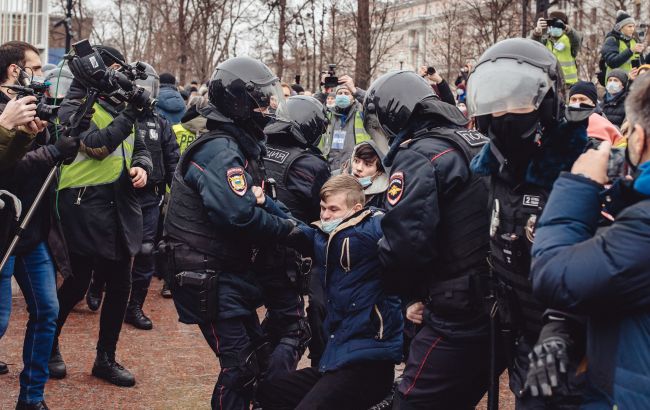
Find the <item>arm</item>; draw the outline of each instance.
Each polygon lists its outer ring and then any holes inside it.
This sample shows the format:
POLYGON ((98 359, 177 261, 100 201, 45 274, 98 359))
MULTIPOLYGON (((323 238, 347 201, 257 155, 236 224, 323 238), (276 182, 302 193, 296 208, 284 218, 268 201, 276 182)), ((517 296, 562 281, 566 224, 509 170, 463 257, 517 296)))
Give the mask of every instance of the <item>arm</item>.
POLYGON ((320 159, 310 156, 305 156, 295 161, 289 171, 289 175, 287 179, 287 189, 300 198, 303 205, 301 214, 305 216, 303 222, 309 223, 318 219, 320 211, 320 189, 330 176, 330 171, 326 162, 320 159))
POLYGON ((447 82, 444 79, 436 85, 439 92, 439 96, 441 100, 442 101, 455 106, 456 105, 456 101, 454 95, 451 90, 447 82))
POLYGON ((136 132, 134 140, 134 149, 132 159, 131 167, 139 167, 145 170, 145 171, 149 176, 153 169, 153 165, 151 156, 146 146, 146 144, 140 135, 136 132))
POLYGON ((636 209, 632 212, 624 212, 610 228, 595 236, 601 208, 598 195, 601 189, 600 185, 583 177, 565 173, 556 181, 546 207, 539 221, 532 253, 534 258, 531 270, 531 276, 535 296, 552 307, 560 309, 570 309, 591 314, 605 311, 610 313, 650 307, 650 276, 647 272, 650 265, 650 256, 648 252, 639 252, 640 249, 650 249, 650 216, 646 210, 636 209))
POLYGON ((625 49, 624 51, 619 53, 619 48, 618 41, 613 37, 608 37, 604 43, 601 50, 601 54, 607 65, 611 68, 616 68, 622 65, 632 57, 633 53, 629 48, 625 49))
POLYGON ((4 169, 12 166, 26 154, 30 146, 36 135, 34 134, 29 134, 19 130, 9 130, 0 125, 0 169, 4 169))
POLYGON ((179 147, 174 134, 168 122, 159 116, 158 119, 160 123, 162 132, 161 139, 162 137, 162 145, 163 159, 165 170, 165 180, 167 185, 170 186, 173 178, 174 173, 180 157, 179 151, 179 147))

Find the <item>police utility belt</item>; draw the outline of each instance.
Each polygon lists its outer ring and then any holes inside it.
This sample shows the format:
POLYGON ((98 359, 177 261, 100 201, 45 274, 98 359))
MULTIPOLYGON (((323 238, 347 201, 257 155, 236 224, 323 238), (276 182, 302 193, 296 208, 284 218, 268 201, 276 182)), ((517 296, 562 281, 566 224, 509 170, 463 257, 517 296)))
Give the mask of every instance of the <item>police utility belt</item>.
POLYGON ((487 272, 484 273, 474 273, 466 274, 457 278, 437 282, 429 286, 429 293, 426 303, 428 309, 436 315, 441 317, 450 318, 461 317, 487 311, 487 306, 486 299, 489 294, 489 276, 487 272))

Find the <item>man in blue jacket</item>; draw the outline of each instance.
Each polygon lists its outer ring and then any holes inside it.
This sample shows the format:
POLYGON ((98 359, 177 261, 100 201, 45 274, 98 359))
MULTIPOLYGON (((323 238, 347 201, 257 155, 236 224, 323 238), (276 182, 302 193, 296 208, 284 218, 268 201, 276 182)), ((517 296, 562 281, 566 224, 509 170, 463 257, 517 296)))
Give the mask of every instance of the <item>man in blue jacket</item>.
MULTIPOLYGON (((323 267, 320 280, 325 290, 326 314, 323 329, 327 337, 327 343, 318 367, 305 368, 260 384, 258 399, 263 409, 366 409, 381 400, 390 391, 394 373, 394 364, 401 361, 403 322, 399 297, 387 295, 382 286, 377 242, 383 236, 380 223, 384 213, 372 208, 364 208, 365 197, 361 185, 351 175, 338 175, 327 181, 321 189, 321 221, 314 223, 316 230, 301 226, 313 247, 315 265, 323 267)), ((274 208, 273 202, 258 195, 258 203, 264 204, 265 208, 274 208)))
POLYGON ((589 390, 582 408, 595 409, 607 408, 634 409, 650 408, 650 352, 648 348, 650 340, 650 252, 650 125, 650 77, 646 76, 637 80, 626 102, 626 110, 630 125, 628 134, 627 161, 633 173, 634 180, 618 181, 604 197, 608 213, 614 218, 613 225, 597 233, 601 210, 601 192, 604 184, 608 182, 607 168, 611 145, 604 141, 598 150, 589 150, 575 162, 570 173, 563 173, 555 183, 545 210, 537 226, 536 240, 532 250, 534 259, 531 272, 534 295, 553 308, 572 310, 588 317, 587 374, 589 390))

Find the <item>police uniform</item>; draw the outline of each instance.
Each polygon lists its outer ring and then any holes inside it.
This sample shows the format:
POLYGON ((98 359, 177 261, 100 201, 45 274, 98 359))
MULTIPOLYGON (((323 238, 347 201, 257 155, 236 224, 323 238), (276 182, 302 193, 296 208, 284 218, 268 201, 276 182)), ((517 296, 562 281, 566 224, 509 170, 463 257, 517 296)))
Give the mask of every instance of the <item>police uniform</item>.
POLYGON ((269 214, 256 205, 256 200, 250 188, 254 185, 261 186, 264 179, 260 167, 262 147, 258 141, 235 125, 208 122, 209 131, 198 139, 184 152, 174 175, 165 227, 165 235, 173 277, 171 284, 173 297, 181 322, 199 325, 205 338, 219 359, 221 371, 213 393, 212 407, 222 409, 248 409, 255 381, 259 371, 256 349, 264 340, 255 309, 261 304, 261 291, 251 271, 254 249, 257 243, 275 242, 287 236, 293 227, 293 223, 269 214))
MULTIPOLYGON (((272 245, 267 247, 262 247, 256 257, 256 268, 263 290, 264 303, 267 309, 267 314, 263 326, 269 338, 272 350, 265 378, 270 379, 295 369, 311 337, 311 333, 305 317, 303 296, 308 291, 312 259, 304 258, 296 251, 281 245, 272 245)), ((319 219, 320 189, 330 175, 329 167, 325 159, 316 148, 303 148, 282 143, 277 136, 273 136, 267 146, 267 153, 264 159, 267 176, 276 182, 275 188, 277 199, 283 203, 294 217, 307 224, 319 219)), ((318 328, 315 332, 320 336, 323 332, 318 328)))

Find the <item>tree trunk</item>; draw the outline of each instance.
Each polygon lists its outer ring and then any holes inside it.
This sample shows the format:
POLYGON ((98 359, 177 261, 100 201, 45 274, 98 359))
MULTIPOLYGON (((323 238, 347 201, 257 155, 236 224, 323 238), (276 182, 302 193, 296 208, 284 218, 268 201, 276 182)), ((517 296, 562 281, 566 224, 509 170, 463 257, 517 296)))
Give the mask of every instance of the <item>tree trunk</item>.
POLYGON ((178 84, 185 86, 188 57, 186 53, 188 49, 188 36, 186 32, 185 22, 186 24, 185 5, 187 0, 180 0, 178 8, 178 42, 180 54, 178 58, 180 68, 179 73, 178 84))
POLYGON ((284 67, 284 56, 283 49, 286 42, 286 32, 287 28, 286 17, 286 0, 278 0, 279 23, 278 46, 278 52, 276 61, 277 65, 276 75, 282 80, 284 67))
POLYGON ((355 84, 361 88, 366 89, 370 83, 371 40, 370 31, 369 0, 357 0, 357 28, 356 49, 355 84))

